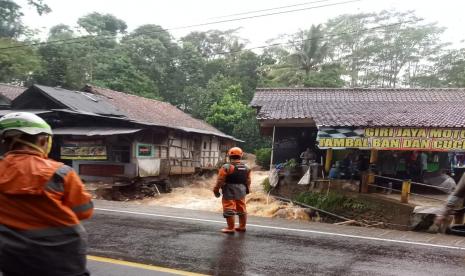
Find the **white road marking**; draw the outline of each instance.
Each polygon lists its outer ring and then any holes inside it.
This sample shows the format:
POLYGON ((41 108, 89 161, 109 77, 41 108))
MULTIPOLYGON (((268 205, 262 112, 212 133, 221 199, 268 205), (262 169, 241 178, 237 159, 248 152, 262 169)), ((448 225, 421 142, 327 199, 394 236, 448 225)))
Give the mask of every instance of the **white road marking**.
MULTIPOLYGON (((344 237, 349 238, 369 240, 380 241, 394 243, 414 245, 424 246, 438 248, 448 249, 463 250, 465 251, 465 247, 452 246, 409 241, 398 240, 356 235, 345 234, 312 230, 282 227, 271 226, 255 224, 247 224, 248 227, 262 228, 269 229, 290 231, 332 236, 344 237)), ((140 215, 156 217, 168 218, 173 219, 194 221, 214 223, 217 224, 223 224, 226 222, 215 220, 194 218, 177 216, 166 215, 150 213, 139 212, 119 210, 102 208, 95 208, 95 210, 111 212, 120 213, 140 215)))

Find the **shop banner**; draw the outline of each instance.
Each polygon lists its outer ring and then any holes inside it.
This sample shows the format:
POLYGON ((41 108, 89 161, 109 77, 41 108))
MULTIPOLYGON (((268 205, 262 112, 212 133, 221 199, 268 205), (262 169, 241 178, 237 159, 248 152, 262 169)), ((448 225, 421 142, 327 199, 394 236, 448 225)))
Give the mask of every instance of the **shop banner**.
POLYGON ((465 151, 465 129, 424 128, 379 128, 375 127, 357 128, 320 127, 318 130, 317 142, 320 149, 326 149, 330 148, 337 149, 353 148, 364 149, 395 150, 416 150, 439 151, 465 151))
POLYGON ((66 160, 107 160, 107 149, 105 145, 101 145, 104 143, 101 141, 65 141, 61 148, 61 159, 66 160))

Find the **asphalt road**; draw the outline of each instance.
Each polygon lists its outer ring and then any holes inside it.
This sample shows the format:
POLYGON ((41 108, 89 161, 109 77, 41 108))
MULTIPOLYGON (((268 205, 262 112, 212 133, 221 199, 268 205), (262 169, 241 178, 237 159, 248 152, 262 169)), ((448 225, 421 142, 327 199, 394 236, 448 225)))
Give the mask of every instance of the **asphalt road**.
MULTIPOLYGON (((337 226, 314 223, 303 223, 275 219, 251 218, 247 233, 231 235, 222 234, 218 231, 224 224, 220 214, 159 207, 147 207, 111 202, 97 202, 96 215, 84 224, 89 232, 90 254, 180 270, 212 275, 460 275, 465 275, 465 242, 463 238, 430 235, 354 227, 337 226)), ((134 268, 120 274, 120 270, 129 268, 112 265, 108 266, 91 261, 89 266, 94 275, 146 275, 134 268), (119 274, 104 274, 113 269, 119 274)), ((171 275, 154 273, 149 275, 171 275)))

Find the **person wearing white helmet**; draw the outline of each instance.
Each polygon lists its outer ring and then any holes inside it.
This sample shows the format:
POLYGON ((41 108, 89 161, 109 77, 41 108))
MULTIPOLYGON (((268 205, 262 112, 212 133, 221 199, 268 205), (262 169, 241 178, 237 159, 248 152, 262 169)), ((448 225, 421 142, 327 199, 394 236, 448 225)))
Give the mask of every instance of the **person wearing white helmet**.
POLYGON ((34 114, 26 112, 16 112, 3 116, 0 120, 0 133, 1 141, 6 152, 0 160, 0 215, 0 270, 4 276, 15 275, 34 275, 65 276, 90 275, 86 268, 87 235, 79 221, 91 217, 93 210, 93 206, 90 195, 84 191, 84 186, 75 171, 61 163, 48 159, 52 143, 52 129, 44 120, 34 114))

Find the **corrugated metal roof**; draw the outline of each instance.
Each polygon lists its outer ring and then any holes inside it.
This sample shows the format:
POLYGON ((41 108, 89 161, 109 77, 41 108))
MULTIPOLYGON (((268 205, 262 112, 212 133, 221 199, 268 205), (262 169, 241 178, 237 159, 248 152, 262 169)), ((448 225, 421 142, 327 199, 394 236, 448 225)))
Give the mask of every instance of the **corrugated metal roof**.
POLYGON ((270 88, 258 89, 250 105, 258 109, 257 118, 261 120, 301 119, 311 119, 319 126, 411 126, 434 127, 465 127, 465 88, 431 89, 358 89, 302 88, 294 89, 270 88))
POLYGON ((122 134, 129 134, 138 132, 143 129, 120 128, 106 127, 63 127, 61 128, 57 128, 53 129, 53 135, 70 135, 93 136, 104 136, 122 134))
POLYGON ((113 105, 104 97, 90 93, 83 92, 79 91, 74 91, 60 88, 37 85, 33 85, 30 89, 36 88, 43 92, 55 101, 73 110, 93 113, 107 116, 111 116, 122 117, 127 115, 119 109, 113 105))

